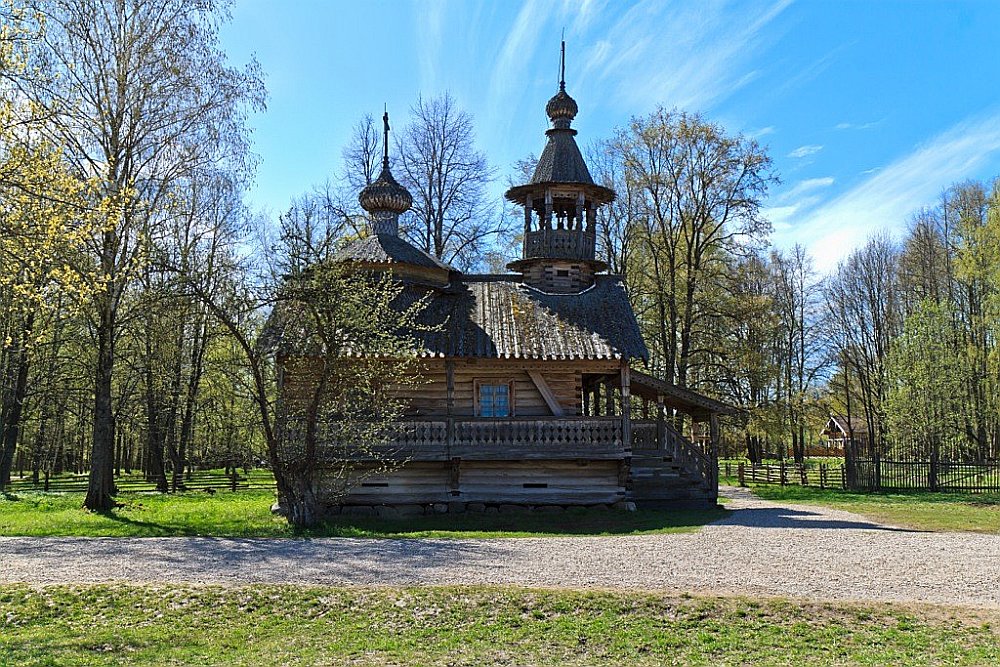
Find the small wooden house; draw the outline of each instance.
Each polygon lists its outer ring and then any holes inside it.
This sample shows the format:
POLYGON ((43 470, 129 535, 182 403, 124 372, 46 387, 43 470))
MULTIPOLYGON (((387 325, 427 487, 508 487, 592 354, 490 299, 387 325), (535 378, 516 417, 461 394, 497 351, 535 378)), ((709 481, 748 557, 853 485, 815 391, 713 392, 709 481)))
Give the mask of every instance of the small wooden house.
POLYGON ((826 450, 821 454, 810 454, 814 455, 835 456, 844 456, 846 446, 852 437, 857 445, 866 448, 869 438, 867 422, 862 418, 854 416, 848 419, 846 415, 838 414, 831 414, 821 433, 826 440, 826 450))
MULTIPOLYGON (((361 192, 359 200, 371 217, 370 235, 347 246, 338 258, 360 271, 391 272, 412 299, 426 298, 425 316, 436 329, 421 334, 423 384, 408 397, 408 414, 398 425, 391 452, 406 462, 388 473, 367 477, 336 503, 359 506, 393 506, 425 511, 474 510, 503 505, 546 506, 655 504, 676 506, 715 504, 717 497, 718 416, 733 411, 715 400, 666 383, 640 370, 649 355, 619 276, 605 274, 606 265, 596 257, 596 211, 613 200, 615 192, 594 182, 570 128, 578 107, 562 85, 545 107, 552 124, 531 182, 508 190, 505 197, 524 209, 522 256, 508 265, 509 274, 462 274, 399 237, 398 216, 410 207, 410 194, 391 177, 387 155, 379 179, 361 192), (699 446, 674 429, 678 412, 708 425, 709 438, 699 446)), ((306 360, 278 354, 282 392, 296 381, 306 360)))

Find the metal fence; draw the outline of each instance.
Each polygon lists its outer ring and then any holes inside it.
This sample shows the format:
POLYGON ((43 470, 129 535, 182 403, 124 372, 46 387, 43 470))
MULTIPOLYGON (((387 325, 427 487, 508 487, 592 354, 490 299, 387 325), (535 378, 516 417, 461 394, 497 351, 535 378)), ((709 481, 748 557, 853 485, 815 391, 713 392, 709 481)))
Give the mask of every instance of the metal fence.
POLYGON ((750 463, 720 462, 720 475, 741 483, 795 485, 870 491, 889 490, 925 490, 947 492, 1000 492, 1000 462, 964 463, 921 461, 895 461, 860 459, 853 462, 853 470, 846 464, 821 463, 804 465, 793 463, 754 465, 750 463))

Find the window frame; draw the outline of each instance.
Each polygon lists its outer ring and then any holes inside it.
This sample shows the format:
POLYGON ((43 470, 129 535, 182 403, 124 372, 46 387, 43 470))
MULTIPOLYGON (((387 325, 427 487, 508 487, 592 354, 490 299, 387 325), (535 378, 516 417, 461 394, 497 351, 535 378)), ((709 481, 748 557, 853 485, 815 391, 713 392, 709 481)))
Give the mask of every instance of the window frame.
POLYGON ((515 416, 515 387, 513 378, 477 378, 474 382, 474 410, 475 416, 488 419, 501 419, 510 418, 515 416), (502 386, 506 385, 508 389, 508 414, 504 416, 486 416, 482 415, 481 387, 484 385, 491 386, 502 386))

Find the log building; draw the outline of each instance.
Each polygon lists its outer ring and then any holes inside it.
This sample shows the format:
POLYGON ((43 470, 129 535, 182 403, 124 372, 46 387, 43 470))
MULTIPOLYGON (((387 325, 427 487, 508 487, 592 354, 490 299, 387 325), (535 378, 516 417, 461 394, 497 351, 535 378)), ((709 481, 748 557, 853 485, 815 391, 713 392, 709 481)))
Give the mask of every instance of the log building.
MULTIPOLYGON (((491 505, 667 505, 671 506, 715 504, 717 497, 718 416, 732 411, 725 405, 640 371, 649 356, 620 277, 604 273, 607 265, 596 257, 596 218, 598 209, 614 200, 615 192, 593 181, 570 126, 579 108, 562 83, 545 108, 552 126, 530 182, 510 189, 505 196, 524 210, 522 256, 508 265, 509 274, 462 274, 400 237, 397 218, 411 206, 411 196, 390 173, 387 148, 380 177, 358 196, 370 216, 370 234, 346 246, 337 258, 360 271, 391 272, 412 299, 427 298, 424 316, 437 328, 421 335, 424 383, 411 392, 407 416, 397 424, 393 445, 386 453, 406 461, 386 474, 367 476, 337 504, 422 507, 426 509, 482 509, 491 505), (696 446, 673 426, 681 423, 708 422, 709 442, 696 446)), ((279 353, 281 392, 288 392, 307 375, 308 359, 279 353)))

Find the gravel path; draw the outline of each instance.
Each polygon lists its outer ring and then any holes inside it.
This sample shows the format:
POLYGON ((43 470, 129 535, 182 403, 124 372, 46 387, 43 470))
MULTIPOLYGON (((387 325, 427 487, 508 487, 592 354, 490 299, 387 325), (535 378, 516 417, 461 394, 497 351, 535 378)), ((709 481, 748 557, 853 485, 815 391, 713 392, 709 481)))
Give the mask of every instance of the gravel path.
POLYGON ((791 596, 820 599, 898 601, 1000 607, 1000 536, 962 533, 921 533, 874 524, 859 515, 826 508, 778 504, 758 499, 743 489, 724 489, 733 512, 723 520, 690 534, 600 537, 445 540, 142 538, 0 538, 0 581, 38 584, 122 581, 160 583, 207 583, 233 585, 264 583, 418 585, 429 584, 508 584, 549 587, 640 589, 791 596))

